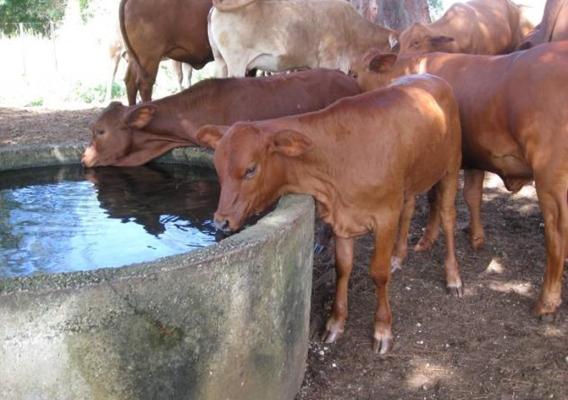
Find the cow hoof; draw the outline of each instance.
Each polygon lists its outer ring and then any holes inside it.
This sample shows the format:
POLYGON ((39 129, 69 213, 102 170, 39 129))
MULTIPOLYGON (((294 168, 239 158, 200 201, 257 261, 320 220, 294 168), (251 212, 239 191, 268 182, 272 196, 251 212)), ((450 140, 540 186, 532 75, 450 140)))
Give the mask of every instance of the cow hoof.
POLYGON ((485 238, 482 236, 477 236, 479 237, 475 237, 471 238, 471 245, 475 251, 479 250, 483 248, 485 243, 485 238))
POLYGON ((402 270, 402 259, 399 257, 393 257, 395 256, 391 257, 391 273, 393 273, 398 270, 402 270))
POLYGON ((539 320, 544 323, 552 323, 556 321, 557 314, 544 314, 539 316, 539 320))
POLYGON ((326 328, 326 330, 322 336, 322 341, 327 344, 334 343, 342 336, 343 332, 338 330, 327 330, 326 328))
POLYGON ((415 252, 420 252, 429 250, 433 245, 433 241, 423 236, 415 246, 414 249, 415 252))
POLYGON ((538 316, 541 320, 545 321, 551 315, 553 319, 556 311, 561 302, 560 298, 552 300, 543 300, 541 296, 537 302, 534 309, 534 314, 538 316))
POLYGON ((392 349, 393 345, 393 338, 388 336, 380 338, 375 337, 373 341, 373 351, 378 354, 383 355, 390 351, 392 349))
POLYGON ((446 288, 448 293, 449 294, 455 297, 462 298, 464 294, 463 284, 460 282, 459 286, 455 285, 450 286, 449 284, 446 288))

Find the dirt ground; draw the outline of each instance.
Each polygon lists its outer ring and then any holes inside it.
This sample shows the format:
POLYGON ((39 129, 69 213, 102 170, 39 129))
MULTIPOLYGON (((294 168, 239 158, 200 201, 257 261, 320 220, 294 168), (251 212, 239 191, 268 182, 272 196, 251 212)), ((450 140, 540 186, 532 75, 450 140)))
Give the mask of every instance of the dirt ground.
MULTIPOLYGON (((371 338, 375 303, 374 288, 367 272, 374 243, 369 235, 361 238, 356 246, 356 262, 350 285, 349 306, 350 313, 345 334, 335 345, 323 345, 318 338, 331 305, 334 280, 332 250, 315 257, 311 320, 313 334, 304 384, 296 400, 358 399, 362 400, 389 399, 496 399, 501 400, 540 399, 568 399, 568 287, 564 284, 563 303, 555 321, 540 321, 530 313, 542 282, 544 267, 544 229, 533 186, 529 186, 513 196, 507 193, 499 181, 493 177, 487 180, 484 193, 483 218, 487 239, 484 249, 473 252, 467 240, 467 213, 460 195, 458 203, 457 248, 466 294, 461 300, 448 296, 444 288, 442 267, 444 256, 443 238, 427 253, 410 252, 402 270, 393 275, 390 291, 395 347, 386 357, 380 357, 371 351, 371 338)), ((86 142, 89 138, 88 125, 100 110, 60 111, 30 110, 0 108, 0 146, 35 143, 86 142)), ((416 243, 425 224, 426 212, 425 201, 422 197, 417 207, 410 235, 411 244, 416 243)))

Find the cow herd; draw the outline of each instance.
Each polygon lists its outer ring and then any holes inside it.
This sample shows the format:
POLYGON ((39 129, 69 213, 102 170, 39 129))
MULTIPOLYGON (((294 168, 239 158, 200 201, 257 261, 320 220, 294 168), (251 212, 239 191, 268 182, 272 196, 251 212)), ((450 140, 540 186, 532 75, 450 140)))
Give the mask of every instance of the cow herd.
MULTIPOLYGON (((354 238, 370 231, 376 238, 369 272, 376 286, 377 305, 373 338, 375 350, 385 354, 392 346, 392 318, 387 291, 392 268, 401 267, 407 252, 407 236, 417 194, 429 191, 430 211, 427 227, 414 250, 427 251, 437 239, 441 224, 446 242, 445 274, 448 291, 460 298, 464 293, 455 248, 455 202, 459 170, 464 169, 464 197, 470 211, 470 244, 477 250, 485 241, 481 213, 484 170, 498 174, 512 193, 534 180, 545 224, 546 268, 541 292, 534 311, 539 316, 555 313, 561 302, 562 277, 568 246, 568 40, 568 0, 548 0, 542 22, 532 32, 519 7, 508 0, 474 0, 453 5, 440 20, 428 25, 415 24, 401 33, 368 23, 345 0, 214 0, 205 24, 219 79, 206 80, 181 93, 152 102, 142 59, 133 54, 127 84, 136 72, 144 101, 136 106, 129 91, 130 106, 112 102, 92 126, 93 138, 82 159, 85 167, 141 165, 175 147, 197 145, 215 149, 214 161, 221 185, 219 205, 214 217, 217 228, 229 232, 238 230, 250 215, 263 211, 284 193, 305 193, 314 196, 321 219, 333 228, 336 252, 336 294, 323 339, 332 343, 343 333, 347 316, 347 288, 353 264, 354 238), (256 78, 244 76, 257 68, 274 72, 305 68, 309 70, 256 78)), ((146 32, 147 19, 131 17, 122 34, 146 32)), ((145 0, 121 0, 121 14, 138 15, 132 7, 145 0)), ((124 37, 131 54, 133 42, 124 37)))

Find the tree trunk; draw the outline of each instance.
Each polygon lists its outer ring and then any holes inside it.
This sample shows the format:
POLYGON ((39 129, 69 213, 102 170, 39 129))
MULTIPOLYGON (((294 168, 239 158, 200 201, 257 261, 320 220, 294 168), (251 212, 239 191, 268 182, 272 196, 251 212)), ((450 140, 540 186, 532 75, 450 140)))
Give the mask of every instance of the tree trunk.
POLYGON ((366 18, 371 21, 378 24, 392 29, 399 30, 403 29, 415 22, 431 23, 427 0, 349 0, 355 8, 366 18))

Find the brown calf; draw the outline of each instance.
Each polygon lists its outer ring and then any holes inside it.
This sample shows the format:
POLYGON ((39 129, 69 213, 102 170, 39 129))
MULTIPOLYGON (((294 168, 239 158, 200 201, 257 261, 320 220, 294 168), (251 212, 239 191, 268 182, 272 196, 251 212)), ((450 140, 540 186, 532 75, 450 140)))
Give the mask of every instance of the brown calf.
POLYGON ((260 78, 246 78, 214 79, 203 81, 182 92, 159 100, 128 107, 114 101, 107 107, 93 124, 91 145, 85 151, 82 161, 85 166, 90 167, 110 165, 123 166, 139 166, 175 147, 189 146, 195 143, 194 135, 198 128, 206 124, 230 125, 238 121, 259 120, 317 110, 325 107, 340 98, 361 93, 355 80, 338 71, 320 69, 260 78))
POLYGON ((454 3, 440 19, 430 24, 415 23, 400 34, 400 53, 422 53, 440 51, 452 53, 486 54, 491 55, 508 53, 516 49, 525 35, 529 32, 532 27, 521 15, 519 8, 509 0, 472 0, 465 3, 454 3))
POLYGON ((308 193, 315 198, 321 218, 332 227, 336 242, 336 294, 331 315, 326 324, 325 342, 333 342, 343 333, 348 310, 347 303, 348 280, 353 266, 353 245, 355 237, 371 231, 375 234, 375 249, 370 268, 370 274, 376 286, 378 306, 375 315, 374 350, 386 353, 392 346, 391 313, 388 298, 388 286, 394 245, 394 256, 402 259, 406 254, 407 236, 416 194, 435 186, 441 200, 441 214, 447 241, 447 253, 445 262, 447 286, 453 293, 462 296, 462 284, 455 254, 454 233, 457 178, 461 161, 461 141, 458 110, 449 85, 439 78, 425 75, 403 79, 385 89, 340 100, 322 111, 260 122, 234 124, 225 135, 214 127, 202 128, 196 135, 201 144, 215 148, 215 165, 222 186, 219 204, 215 217, 216 224, 221 230, 236 231, 249 215, 263 210, 284 193, 308 193))
MULTIPOLYGON (((447 80, 452 86, 460 107, 460 116, 463 135, 463 166, 466 170, 464 196, 471 212, 471 240, 474 247, 479 247, 485 240, 480 218, 483 171, 490 171, 500 175, 509 190, 515 191, 534 179, 544 220, 547 251, 547 264, 543 287, 534 311, 539 315, 554 313, 561 302, 562 275, 568 244, 568 109, 568 42, 555 42, 505 56, 480 56, 437 53, 422 55, 406 55, 398 57, 394 54, 369 53, 357 70, 358 80, 365 91, 386 85, 392 80, 403 75, 420 71, 434 74, 447 80)), ((423 250, 431 245, 437 234, 437 218, 434 214, 418 247, 423 250)))
POLYGON ((160 61, 165 57, 188 64, 197 69, 201 68, 208 62, 214 60, 207 34, 207 16, 212 5, 211 0, 121 0, 119 8, 121 33, 129 55, 129 62, 125 80, 129 105, 135 104, 138 90, 143 101, 150 101, 160 61))

